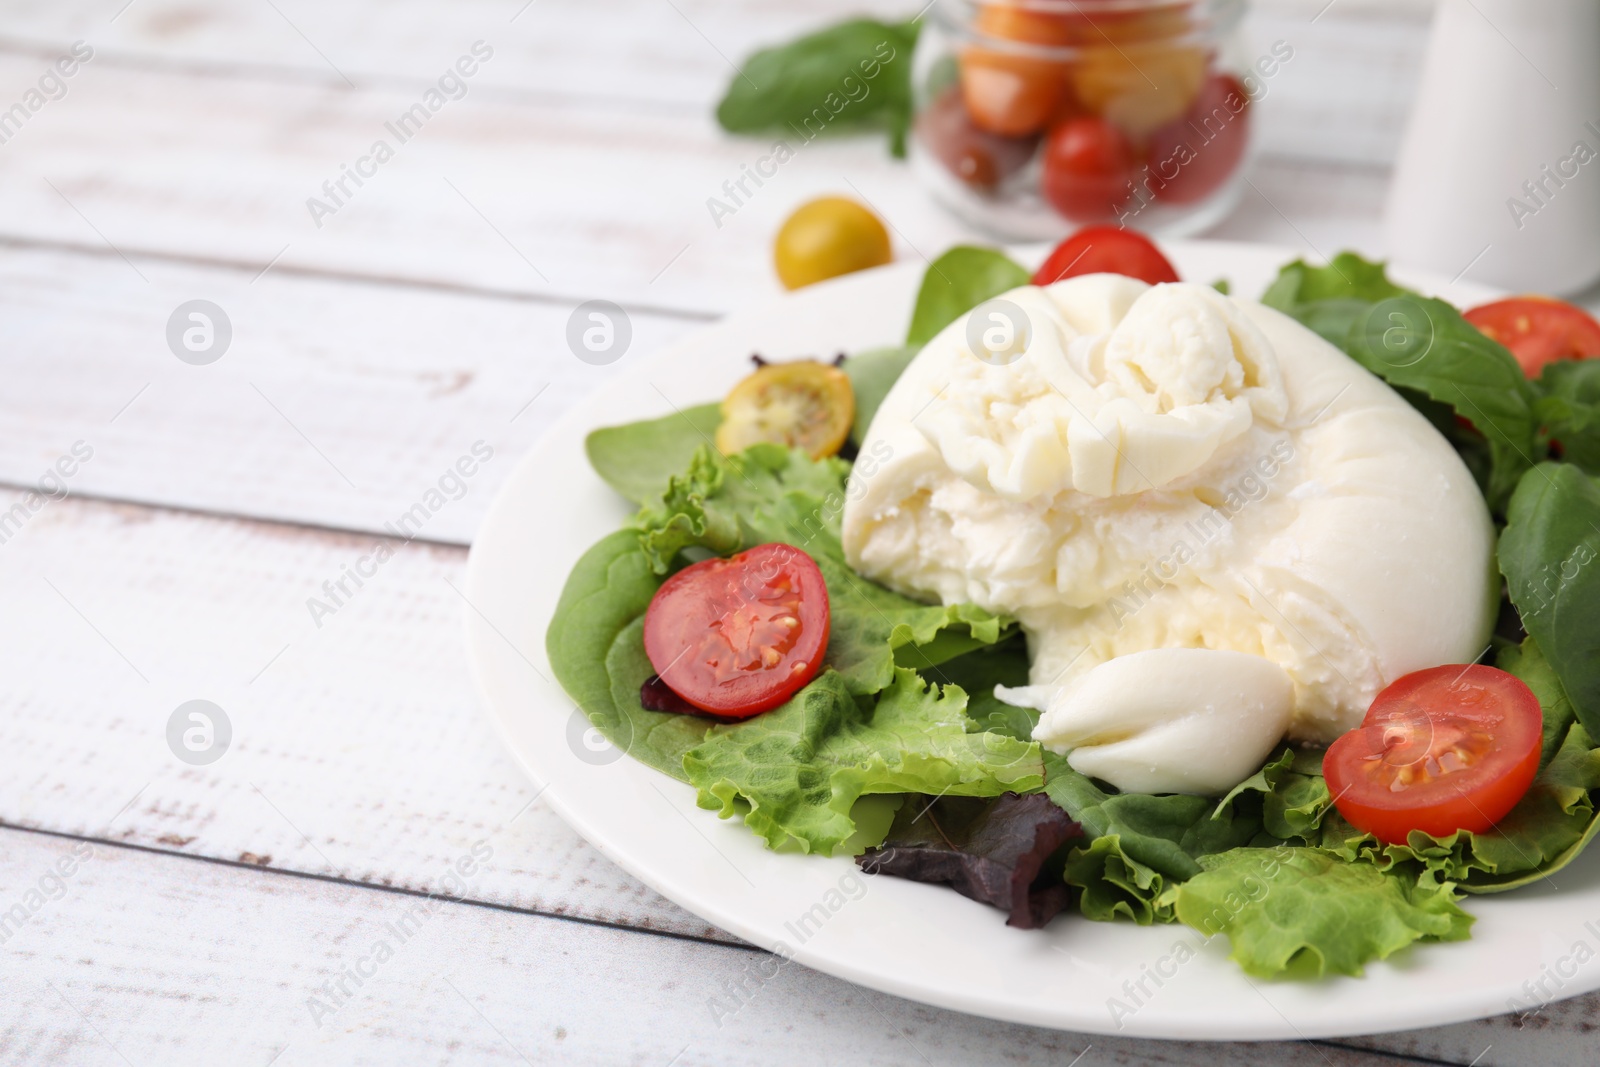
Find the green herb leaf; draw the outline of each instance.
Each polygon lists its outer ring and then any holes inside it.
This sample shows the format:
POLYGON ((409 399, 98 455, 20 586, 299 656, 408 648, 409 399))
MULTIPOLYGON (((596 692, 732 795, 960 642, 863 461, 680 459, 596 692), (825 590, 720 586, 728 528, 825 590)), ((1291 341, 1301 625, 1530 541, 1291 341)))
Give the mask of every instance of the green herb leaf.
POLYGON ((621 530, 601 540, 580 558, 568 578, 546 637, 547 654, 557 679, 596 729, 617 749, 672 777, 687 781, 682 765, 683 755, 702 740, 709 725, 704 719, 645 710, 639 703, 639 687, 654 672, 643 652, 641 618, 663 579, 651 569, 633 530, 621 530))
POLYGON ((684 470, 700 447, 713 439, 722 418, 719 404, 706 404, 692 407, 662 418, 597 429, 586 437, 585 449, 592 467, 609 485, 634 503, 643 504, 658 498, 666 491, 670 478, 684 470))
POLYGON ((1465 940, 1473 919, 1456 905, 1453 887, 1426 876, 1414 879, 1364 863, 1350 863, 1318 850, 1283 846, 1272 848, 1241 848, 1200 860, 1204 871, 1170 893, 1178 919, 1207 935, 1226 934, 1232 945, 1232 956, 1247 973, 1261 977, 1290 976, 1310 979, 1330 974, 1361 975, 1365 962, 1384 958, 1417 941, 1465 940))
MULTIPOLYGON (((1414 403, 1425 396, 1471 424, 1487 443, 1488 460, 1474 469, 1492 509, 1501 511, 1522 473, 1544 456, 1545 447, 1534 405, 1536 395, 1509 351, 1477 330, 1448 302, 1423 297, 1390 282, 1382 265, 1345 252, 1320 269, 1298 261, 1285 267, 1263 296, 1263 302, 1295 318, 1343 350, 1414 403)), ((1460 448, 1461 436, 1426 404, 1416 404, 1460 448)))
POLYGON ((715 113, 724 130, 735 133, 779 132, 801 145, 824 131, 879 124, 890 130, 892 154, 903 157, 911 117, 910 62, 920 26, 919 22, 891 23, 857 17, 750 56, 734 76, 715 113))
POLYGON ((1537 384, 1540 397, 1535 403, 1535 412, 1553 442, 1559 442, 1562 459, 1581 467, 1587 474, 1600 476, 1600 359, 1555 361, 1546 366, 1537 384))
POLYGON ((920 348, 952 322, 986 300, 1028 283, 1032 274, 999 251, 971 246, 956 246, 930 263, 916 301, 906 344, 920 348))
POLYGON ((1524 474, 1510 502, 1507 525, 1500 539, 1498 554, 1500 570, 1506 576, 1510 597, 1528 634, 1535 638, 1570 700, 1578 718, 1592 737, 1600 735, 1600 567, 1593 564, 1600 551, 1600 484, 1571 464, 1545 463, 1524 474))

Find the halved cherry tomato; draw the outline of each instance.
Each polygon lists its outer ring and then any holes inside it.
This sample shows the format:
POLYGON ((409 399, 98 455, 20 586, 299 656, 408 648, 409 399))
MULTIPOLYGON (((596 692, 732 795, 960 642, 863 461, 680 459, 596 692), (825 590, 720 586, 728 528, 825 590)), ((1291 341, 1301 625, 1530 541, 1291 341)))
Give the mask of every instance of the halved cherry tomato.
POLYGON ((723 420, 715 435, 716 447, 725 454, 733 454, 761 441, 804 450, 815 460, 838 452, 849 434, 856 413, 851 381, 842 370, 809 359, 765 365, 738 383, 721 404, 723 420))
POLYGON ((1033 285, 1046 285, 1067 278, 1096 273, 1116 273, 1139 279, 1151 284, 1180 281, 1179 275, 1153 242, 1139 233, 1109 225, 1083 227, 1058 245, 1032 278, 1033 285))
POLYGON ((1600 357, 1600 323, 1579 307, 1551 298, 1529 295, 1497 301, 1468 310, 1463 316, 1483 333, 1511 350, 1529 379, 1537 379, 1546 364, 1560 360, 1600 357))
POLYGON ((1069 44, 1071 37, 1070 23, 1059 14, 1036 12, 1008 4, 989 3, 981 6, 974 23, 978 35, 999 42, 1017 42, 1018 48, 972 46, 962 53, 960 64, 961 89, 969 114, 978 128, 1006 137, 1021 137, 1039 133, 1061 109, 1068 92, 1066 67, 1060 58, 1051 58, 1044 50, 1069 44), (1027 46, 1041 46, 1034 55, 1027 46))
POLYGON ((791 290, 844 274, 889 263, 893 257, 889 234, 882 221, 864 205, 844 197, 822 197, 802 205, 784 222, 774 241, 774 264, 781 282, 791 290))
POLYGON ((782 704, 818 673, 830 634, 829 600, 823 577, 812 558, 794 546, 775 543, 762 545, 729 558, 708 559, 679 570, 660 587, 646 610, 643 633, 645 651, 660 679, 689 704, 727 720, 744 719, 782 704))
POLYGON ((1188 204, 1200 201, 1223 185, 1238 168, 1249 142, 1250 98, 1239 81, 1230 74, 1215 74, 1207 80, 1190 111, 1181 119, 1161 127, 1152 134, 1149 155, 1152 191, 1157 199, 1170 203, 1188 204))
POLYGON ((1042 194, 1060 214, 1075 222, 1107 221, 1115 217, 1119 208, 1132 197, 1135 160, 1132 147, 1120 131, 1101 117, 1079 117, 1065 120, 1050 131, 1044 148, 1041 187, 1042 194))
POLYGON ((1496 668, 1477 664, 1441 666, 1407 674, 1380 692, 1360 727, 1341 736, 1327 749, 1323 770, 1337 810, 1354 826, 1388 843, 1403 843, 1413 829, 1441 838, 1459 830, 1488 831, 1522 799, 1538 772, 1543 716, 1537 698, 1520 679, 1496 668))

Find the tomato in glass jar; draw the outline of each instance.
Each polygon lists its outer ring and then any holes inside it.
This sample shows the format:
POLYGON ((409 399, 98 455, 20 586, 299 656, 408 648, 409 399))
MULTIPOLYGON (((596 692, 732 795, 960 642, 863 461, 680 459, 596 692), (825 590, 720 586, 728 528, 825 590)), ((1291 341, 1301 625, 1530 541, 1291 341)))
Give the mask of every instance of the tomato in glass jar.
POLYGON ((1060 59, 1041 54, 1049 48, 1059 48, 1070 43, 1070 28, 1067 19, 1058 14, 1038 12, 1006 4, 984 4, 979 9, 973 26, 977 36, 995 41, 996 46, 976 46, 966 49, 960 60, 960 89, 972 122, 982 130, 1005 137, 1022 137, 1039 133, 1065 107, 1067 95, 1067 69, 1060 59))
POLYGON ((916 132, 921 144, 956 177, 975 189, 989 191, 1026 165, 1036 149, 1038 138, 1033 136, 1021 138, 1003 137, 980 128, 972 120, 965 107, 961 91, 953 85, 929 104, 917 118, 916 132))
POLYGON ((1152 134, 1149 151, 1152 192, 1157 199, 1174 204, 1191 204, 1204 199, 1221 187, 1240 165, 1248 145, 1251 107, 1249 95, 1240 81, 1228 73, 1211 74, 1196 99, 1195 104, 1184 117, 1158 129, 1152 134))
POLYGON ((1120 130, 1103 118, 1085 116, 1068 119, 1052 129, 1045 144, 1041 184, 1044 197, 1061 215, 1075 222, 1088 222, 1112 219, 1132 195, 1136 161, 1132 146, 1120 130))

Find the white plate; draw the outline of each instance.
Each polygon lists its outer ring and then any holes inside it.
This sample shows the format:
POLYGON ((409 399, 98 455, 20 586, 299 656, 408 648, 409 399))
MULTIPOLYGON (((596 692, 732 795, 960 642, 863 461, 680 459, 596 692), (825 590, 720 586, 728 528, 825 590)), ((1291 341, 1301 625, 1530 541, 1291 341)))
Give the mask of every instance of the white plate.
MULTIPOLYGON (((471 551, 467 580, 467 639, 478 685, 492 719, 516 758, 563 818, 609 858, 688 911, 759 946, 787 952, 810 967, 904 997, 990 1017, 1085 1032, 1200 1039, 1281 1039, 1360 1034, 1438 1024, 1504 1012, 1525 981, 1567 960, 1577 941, 1600 942, 1583 924, 1600 915, 1600 862, 1581 862, 1559 874, 1560 890, 1544 884, 1501 897, 1468 900, 1478 922, 1468 943, 1421 946, 1369 968, 1366 977, 1304 984, 1251 981, 1227 957, 1225 938, 1203 945, 1188 927, 1095 923, 1069 913, 1039 932, 1007 928, 1000 912, 938 886, 858 874, 851 859, 772 853, 739 823, 695 807, 693 790, 611 750, 600 758, 582 742, 588 723, 556 684, 545 656, 544 633, 570 567, 591 544, 621 526, 631 511, 590 469, 582 449, 588 430, 719 398, 747 369, 752 350, 778 359, 900 342, 924 265, 908 262, 811 287, 759 310, 730 317, 638 367, 569 413, 522 459, 493 505, 471 551), (1193 959, 1176 963, 1178 943, 1200 947, 1193 959)), ((1235 293, 1258 295, 1292 251, 1214 242, 1173 242, 1165 246, 1184 278, 1205 282, 1227 276, 1235 293)), ((1400 279, 1463 305, 1494 296, 1481 288, 1397 270, 1400 279)), ((1600 963, 1561 976, 1560 997, 1600 987, 1600 963)))

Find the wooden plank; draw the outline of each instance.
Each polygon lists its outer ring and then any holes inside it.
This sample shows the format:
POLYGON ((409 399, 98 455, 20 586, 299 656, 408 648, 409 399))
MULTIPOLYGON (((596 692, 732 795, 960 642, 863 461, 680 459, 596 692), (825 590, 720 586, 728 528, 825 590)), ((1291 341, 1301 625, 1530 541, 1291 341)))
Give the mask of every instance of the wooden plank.
POLYGON ((634 313, 630 349, 609 366, 579 360, 567 343, 571 306, 332 282, 270 273, 253 283, 250 273, 147 261, 138 275, 118 258, 0 246, 0 316, 8 342, 0 347, 0 365, 10 386, 0 398, 0 481, 30 485, 77 441, 94 451, 68 482, 78 493, 379 532, 413 510, 479 441, 494 454, 466 483, 465 495, 438 508, 415 532, 430 540, 466 543, 517 457, 565 407, 698 325, 679 317, 634 313), (218 361, 202 367, 183 363, 168 346, 167 323, 178 306, 197 297, 215 302, 232 321, 232 343, 218 361))
POLYGON ((461 641, 463 551, 435 546, 403 545, 346 597, 322 589, 373 557, 374 539, 68 499, 45 504, 0 546, 0 647, 5 649, 7 684, 0 696, 0 823, 100 837, 189 854, 416 889, 480 838, 493 842, 498 864, 475 883, 474 897, 494 904, 704 936, 725 936, 666 902, 598 856, 550 811, 505 753, 478 708, 461 641), (194 766, 169 745, 168 723, 180 705, 197 698, 215 702, 231 725, 231 740, 216 763, 194 766), (335 610, 314 619, 306 602, 314 596, 335 610))
MULTIPOLYGON (((872 14, 888 19, 905 17, 912 9, 898 0, 830 0, 805 6, 679 0, 671 6, 649 0, 570 5, 486 0, 444 5, 408 0, 371 10, 359 5, 322 5, 286 0, 276 6, 229 0, 196 8, 185 0, 143 0, 112 22, 106 20, 122 0, 99 7, 11 3, 0 47, 44 52, 82 38, 93 43, 105 63, 174 66, 212 76, 316 81, 337 85, 422 87, 439 76, 460 49, 481 38, 496 49, 496 58, 476 77, 473 91, 507 100, 565 100, 701 114, 724 90, 732 75, 730 66, 755 49, 849 15, 872 14)), ((1351 0, 1265 0, 1246 13, 1241 60, 1247 63, 1279 39, 1293 46, 1296 58, 1272 82, 1260 136, 1268 154, 1301 158, 1391 163, 1414 88, 1432 0, 1380 3, 1351 0)))
MULTIPOLYGON (((1199 1044, 1085 1036, 988 1021, 875 993, 748 949, 669 939, 439 901, 429 909, 426 900, 0 830, 0 902, 39 906, 7 939, 0 963, 8 994, 0 1023, 0 1056, 28 1063, 162 1063, 392 1064, 420 1062, 630 1064, 864 1063, 900 1067, 939 1063, 1232 1065, 1254 1067, 1307 1059, 1334 1067, 1380 1067, 1396 1058, 1328 1044, 1199 1044), (68 861, 73 873, 61 879, 56 865, 68 861)), ((462 857, 444 854, 437 867, 462 857)))
MULTIPOLYGON (((465 895, 475 902, 711 939, 731 939, 658 897, 595 853, 546 808, 504 753, 477 708, 459 643, 461 551, 437 546, 406 545, 330 616, 313 623, 305 601, 371 549, 370 538, 69 499, 46 504, 0 547, 0 647, 5 647, 9 684, 0 696, 0 823, 92 837, 186 856, 427 892, 445 866, 486 840, 495 861, 474 874, 465 895), (215 702, 232 724, 230 746, 217 762, 198 766, 179 759, 168 741, 168 723, 178 706, 195 698, 215 702)), ((1503 1021, 1371 1040, 1374 1048, 1420 1053, 1465 1064, 1510 1025, 1503 1021)), ((1589 1022, 1598 997, 1548 1011, 1544 1036, 1499 1040, 1501 1048, 1557 1048, 1589 1022)), ((326 891, 303 883, 268 883, 278 901, 326 891)), ((127 934, 129 921, 113 908, 96 926, 107 939, 127 934)), ((919 1039, 944 1013, 909 1007, 919 1039)), ((1143 1046, 1118 1062, 1188 1062, 1147 1058, 1164 1054, 1143 1046)), ((123 899, 136 903, 169 892, 125 886, 123 899)), ((361 940, 348 931, 328 934, 330 946, 361 940)), ((233 962, 221 961, 207 974, 235 974, 233 962)), ((252 952, 256 934, 229 940, 252 952)), ((1060 1039, 1039 1047, 1074 1054, 1060 1039)), ((757 1045, 769 1029, 752 1026, 757 1045)))
MULTIPOLYGON (((781 292, 768 264, 771 236, 793 206, 816 195, 842 194, 864 198, 887 217, 901 258, 931 255, 955 242, 981 237, 934 206, 876 138, 824 138, 804 146, 730 215, 714 217, 706 204, 771 148, 767 142, 721 135, 706 113, 660 114, 467 97, 441 111, 410 141, 400 145, 385 125, 416 101, 403 91, 211 79, 192 74, 91 64, 76 74, 69 96, 49 104, 8 145, 0 192, 13 207, 4 232, 17 237, 119 251, 141 265, 145 253, 227 261, 253 273, 267 265, 540 295, 572 305, 600 294, 625 305, 717 313, 750 306, 781 292), (313 219, 307 201, 334 202, 322 187, 364 156, 380 138, 394 143, 396 155, 358 188, 348 181, 336 214, 313 219)), ((1360 216, 1345 215, 1339 198, 1299 217, 1265 209, 1251 199, 1217 233, 1300 244, 1300 232, 1323 245, 1370 239, 1383 172, 1363 171, 1359 180, 1377 193, 1362 200, 1360 216)), ((1289 180, 1309 195, 1305 169, 1267 161, 1254 178, 1261 189, 1289 180)), ((38 56, 0 55, 0 85, 37 77, 38 56)))

